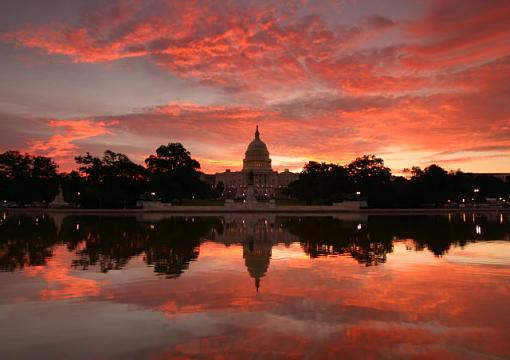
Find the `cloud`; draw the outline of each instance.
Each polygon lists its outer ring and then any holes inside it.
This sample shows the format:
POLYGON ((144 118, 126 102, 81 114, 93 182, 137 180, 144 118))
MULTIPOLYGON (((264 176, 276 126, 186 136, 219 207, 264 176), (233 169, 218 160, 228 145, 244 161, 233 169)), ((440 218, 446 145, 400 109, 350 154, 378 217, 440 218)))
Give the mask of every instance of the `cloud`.
POLYGON ((64 55, 77 62, 106 62, 136 57, 148 58, 179 76, 233 91, 263 90, 269 87, 295 87, 318 80, 327 82, 344 91, 388 91, 411 90, 429 86, 430 75, 426 78, 412 73, 402 73, 401 65, 405 65, 413 70, 435 70, 469 65, 473 63, 491 61, 509 53, 510 49, 506 39, 510 33, 510 27, 507 20, 510 8, 505 1, 495 0, 485 2, 456 0, 452 1, 433 1, 421 18, 409 21, 398 21, 376 14, 361 16, 355 24, 347 25, 330 22, 328 15, 341 12, 344 6, 326 1, 314 7, 307 2, 291 1, 277 5, 263 1, 250 4, 232 1, 219 4, 202 1, 184 3, 179 1, 114 1, 104 9, 86 8, 82 13, 82 20, 77 24, 58 23, 24 28, 2 34, 1 39, 29 48, 41 49, 49 54, 64 55), (396 30, 405 41, 381 50, 373 38, 381 40, 389 29, 396 30), (370 40, 373 45, 367 50, 370 40))
MULTIPOLYGON (((43 50, 49 54, 64 55, 76 62, 106 62, 135 57, 147 57, 181 77, 193 79, 229 90, 260 89, 264 86, 295 86, 310 77, 304 63, 311 60, 318 61, 334 56, 358 37, 363 30, 360 26, 330 26, 317 14, 299 14, 304 5, 294 4, 295 10, 287 10, 284 5, 270 5, 263 2, 247 6, 231 0, 221 5, 199 1, 187 3, 174 1, 162 2, 149 1, 144 6, 139 2, 131 2, 130 9, 116 1, 102 13, 86 11, 80 24, 54 24, 23 28, 2 35, 2 39, 25 47, 43 50)), ((364 21, 369 28, 390 20, 373 17, 364 21)))
MULTIPOLYGON (((141 58, 182 79, 221 90, 222 101, 202 103, 169 99, 168 103, 114 116, 62 120, 48 124, 53 134, 47 139, 29 137, 30 149, 62 158, 69 157, 78 150, 76 142, 134 152, 132 158, 140 161, 162 142, 182 141, 202 163, 205 171, 217 171, 240 163, 247 143, 251 140, 254 126, 258 124, 279 169, 297 164, 292 159, 313 159, 343 163, 365 153, 388 155, 388 164, 396 170, 415 165, 426 165, 433 155, 457 168, 466 165, 468 170, 484 168, 483 155, 507 159, 510 134, 510 50, 507 40, 510 29, 507 20, 510 10, 506 1, 430 1, 414 18, 377 13, 356 3, 289 1, 283 3, 226 1, 220 4, 203 1, 113 1, 101 11, 91 5, 83 10, 79 22, 26 26, 1 35, 1 39, 17 45, 67 57, 75 62, 110 63, 129 58, 141 58), (348 21, 340 16, 351 7, 358 9, 359 16, 348 21), (463 149, 481 149, 471 152, 475 161, 467 161, 463 149), (99 135, 108 135, 108 142, 100 139, 99 135), (487 147, 500 149, 489 154, 487 147)), ((496 171, 506 171, 502 162, 498 165, 490 165, 496 171)))
POLYGON ((100 121, 95 121, 80 119, 67 119, 65 120, 50 120, 46 123, 53 130, 48 140, 34 139, 28 139, 28 151, 38 154, 42 154, 53 158, 61 164, 64 168, 68 168, 73 161, 75 155, 79 148, 77 142, 83 141, 92 138, 103 135, 114 135, 108 128, 119 123, 117 120, 111 120, 106 122, 100 121))
POLYGON ((474 0, 455 0, 451 1, 433 1, 426 15, 418 21, 409 23, 407 27, 408 33, 415 42, 404 47, 403 51, 407 56, 405 63, 410 66, 419 69, 453 68, 461 66, 470 66, 474 64, 487 62, 509 54, 510 50, 510 45, 507 40, 510 35, 510 26, 508 20, 510 13, 510 4, 503 0, 493 0, 481 2, 474 0))
POLYGON ((370 15, 372 16, 367 16, 363 17, 360 19, 360 23, 368 28, 376 30, 385 29, 389 27, 395 26, 396 24, 395 22, 389 19, 379 15, 370 15))

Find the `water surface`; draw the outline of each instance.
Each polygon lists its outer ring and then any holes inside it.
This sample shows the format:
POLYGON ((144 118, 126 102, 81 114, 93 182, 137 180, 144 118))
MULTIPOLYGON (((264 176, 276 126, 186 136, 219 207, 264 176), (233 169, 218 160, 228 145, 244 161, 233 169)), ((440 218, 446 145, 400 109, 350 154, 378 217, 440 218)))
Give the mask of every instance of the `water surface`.
POLYGON ((0 221, 0 359, 38 359, 231 358, 254 359, 280 358, 383 359, 510 359, 510 216, 501 214, 455 214, 435 216, 405 216, 345 215, 337 217, 281 217, 261 215, 228 215, 220 217, 167 217, 155 215, 125 216, 88 216, 4 213, 0 221))

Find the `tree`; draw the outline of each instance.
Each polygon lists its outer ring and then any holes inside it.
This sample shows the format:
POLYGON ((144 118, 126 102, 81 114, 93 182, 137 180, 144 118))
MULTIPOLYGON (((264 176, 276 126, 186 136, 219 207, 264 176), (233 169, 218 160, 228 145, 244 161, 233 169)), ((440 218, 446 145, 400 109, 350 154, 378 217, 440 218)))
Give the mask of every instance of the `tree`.
POLYGON ((183 198, 201 198, 210 193, 209 185, 204 182, 200 179, 200 166, 199 162, 192 158, 189 151, 187 151, 181 143, 170 143, 167 145, 163 145, 158 148, 155 155, 150 155, 145 161, 150 174, 150 187, 151 191, 156 193, 163 201, 169 202, 177 198, 181 204, 183 198))
POLYGON ((21 206, 29 202, 39 201, 48 202, 53 200, 57 192, 58 184, 57 165, 50 158, 41 156, 35 156, 28 154, 22 154, 17 151, 8 151, 0 154, 0 196, 4 199, 19 202, 21 206))
POLYGON ((339 165, 330 163, 309 161, 304 167, 298 179, 290 184, 287 190, 287 194, 306 201, 310 204, 314 201, 330 203, 333 202, 342 201, 344 194, 350 191, 347 169, 339 165))
POLYGON ((64 198, 68 203, 77 205, 82 203, 82 194, 85 194, 87 189, 87 181, 86 177, 81 175, 78 171, 71 171, 70 173, 66 173, 60 174, 60 183, 63 190, 63 194, 64 198))
POLYGON ((383 159, 375 157, 375 155, 364 155, 364 156, 357 158, 347 166, 350 180, 356 191, 360 191, 363 196, 367 198, 367 202, 369 206, 381 206, 387 202, 391 178, 391 170, 385 166, 383 159))
POLYGON ((89 152, 84 156, 79 156, 75 158, 77 163, 80 165, 79 170, 85 178, 87 186, 80 197, 81 203, 87 207, 95 206, 101 207, 110 207, 114 208, 134 206, 140 195, 146 190, 147 180, 147 172, 145 168, 132 162, 126 155, 107 150, 101 159, 93 156, 89 152))
POLYGON ((449 195, 449 179, 447 171, 437 165, 433 164, 421 171, 416 173, 412 180, 415 184, 414 191, 417 193, 422 195, 422 203, 435 204, 445 203, 448 199, 449 195))
POLYGON ((364 155, 364 156, 357 158, 348 165, 349 176, 354 185, 358 187, 358 190, 366 193, 376 187, 380 187, 389 183, 391 178, 391 170, 384 166, 384 160, 381 158, 376 158, 375 155, 364 155))
POLYGON ((201 168, 199 162, 191 158, 190 152, 186 150, 181 143, 170 143, 167 145, 162 145, 156 149, 156 155, 150 155, 145 161, 148 170, 153 173, 158 172, 169 172, 183 168, 192 169, 197 171, 201 168))

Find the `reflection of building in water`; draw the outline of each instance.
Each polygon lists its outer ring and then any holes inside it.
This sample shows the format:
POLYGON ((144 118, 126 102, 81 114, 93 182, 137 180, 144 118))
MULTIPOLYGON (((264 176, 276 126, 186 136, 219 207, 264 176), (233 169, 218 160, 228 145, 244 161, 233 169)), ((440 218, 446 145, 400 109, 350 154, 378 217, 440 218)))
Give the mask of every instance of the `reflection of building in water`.
POLYGON ((233 244, 241 244, 243 247, 243 257, 249 274, 255 281, 255 286, 258 293, 261 280, 268 271, 272 254, 272 247, 278 244, 290 245, 292 243, 298 241, 297 237, 292 235, 284 229, 282 221, 274 216, 267 216, 245 215, 231 214, 222 219, 222 231, 213 230, 211 236, 213 241, 220 242, 228 245, 233 244))
POLYGON ((255 241, 267 241, 275 245, 281 243, 288 245, 299 240, 297 236, 290 234, 284 227, 284 220, 272 215, 262 215, 258 216, 253 214, 249 215, 243 214, 230 214, 221 219, 222 227, 220 232, 218 229, 213 229, 211 235, 211 240, 229 245, 232 244, 243 244, 253 239, 255 241))
POLYGON ((254 138, 247 148, 243 162, 243 169, 240 171, 232 171, 228 169, 224 172, 211 175, 205 174, 201 178, 212 186, 216 186, 221 182, 224 186, 224 196, 228 198, 245 198, 247 193, 248 178, 251 174, 253 177, 254 195, 260 199, 277 197, 281 192, 291 182, 298 179, 298 174, 290 172, 287 168, 284 172, 279 173, 272 170, 270 155, 266 145, 260 138, 260 134, 257 126, 254 138))
POLYGON ((265 275, 268 270, 272 253, 272 248, 273 244, 268 241, 256 241, 249 241, 243 244, 243 257, 245 260, 245 265, 250 275, 255 281, 255 285, 257 293, 259 291, 260 283, 261 278, 265 276, 265 275))

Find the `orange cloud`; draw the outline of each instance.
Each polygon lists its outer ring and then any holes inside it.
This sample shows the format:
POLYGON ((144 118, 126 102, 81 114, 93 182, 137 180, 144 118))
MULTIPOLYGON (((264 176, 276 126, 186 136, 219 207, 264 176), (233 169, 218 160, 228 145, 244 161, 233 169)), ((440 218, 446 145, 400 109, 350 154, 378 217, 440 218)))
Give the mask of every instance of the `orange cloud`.
POLYGON ((508 55, 510 50, 505 40, 510 33, 507 19, 510 12, 509 4, 498 0, 484 2, 455 0, 448 2, 433 1, 421 18, 411 21, 395 21, 379 15, 362 16, 356 23, 349 26, 327 22, 327 14, 343 10, 338 3, 323 2, 320 6, 312 6, 306 2, 292 1, 285 5, 259 3, 246 6, 233 2, 228 2, 220 7, 216 4, 201 1, 186 3, 176 1, 160 2, 114 2, 101 12, 86 10, 80 25, 56 24, 25 28, 3 34, 1 39, 26 47, 40 49, 50 54, 64 55, 77 62, 103 62, 136 57, 146 57, 184 78, 191 78, 232 91, 258 91, 264 93, 270 88, 309 86, 318 81, 328 83, 336 89, 349 92, 393 92, 426 89, 437 74, 418 75, 400 68, 404 64, 414 69, 438 69, 445 66, 458 68, 493 60, 508 55), (367 46, 381 37, 390 29, 399 34, 405 42, 394 41, 394 46, 367 46))
POLYGON ((68 169, 72 164, 72 160, 77 154, 78 147, 77 142, 103 135, 114 135, 108 128, 119 123, 117 120, 106 121, 95 121, 79 119, 68 119, 66 120, 51 120, 47 123, 49 127, 54 129, 48 140, 29 140, 29 147, 28 151, 51 157, 58 161, 62 164, 64 169, 68 169))
POLYGON ((509 158, 510 120, 509 89, 510 57, 508 16, 510 9, 506 1, 429 1, 417 16, 410 19, 367 14, 346 24, 331 19, 354 4, 325 1, 315 5, 307 1, 288 1, 285 5, 261 2, 246 4, 232 1, 221 4, 198 1, 113 2, 100 12, 91 7, 84 10, 79 24, 47 24, 35 27, 29 26, 1 35, 1 39, 18 45, 68 57, 73 61, 101 63, 139 57, 192 84, 204 84, 220 91, 224 98, 221 104, 169 100, 168 104, 110 118, 123 133, 114 135, 102 116, 85 120, 67 120, 91 122, 84 134, 64 123, 53 126, 56 130, 49 140, 30 140, 30 149, 66 159, 76 150, 75 142, 102 135, 118 140, 119 151, 136 152, 138 162, 162 142, 182 141, 202 163, 204 171, 218 171, 239 163, 256 124, 260 124, 278 169, 298 166, 309 159, 344 163, 364 153, 375 153, 388 157, 388 164, 396 170, 433 161, 442 162, 471 171, 508 171, 501 162, 485 163, 483 157, 509 158))

